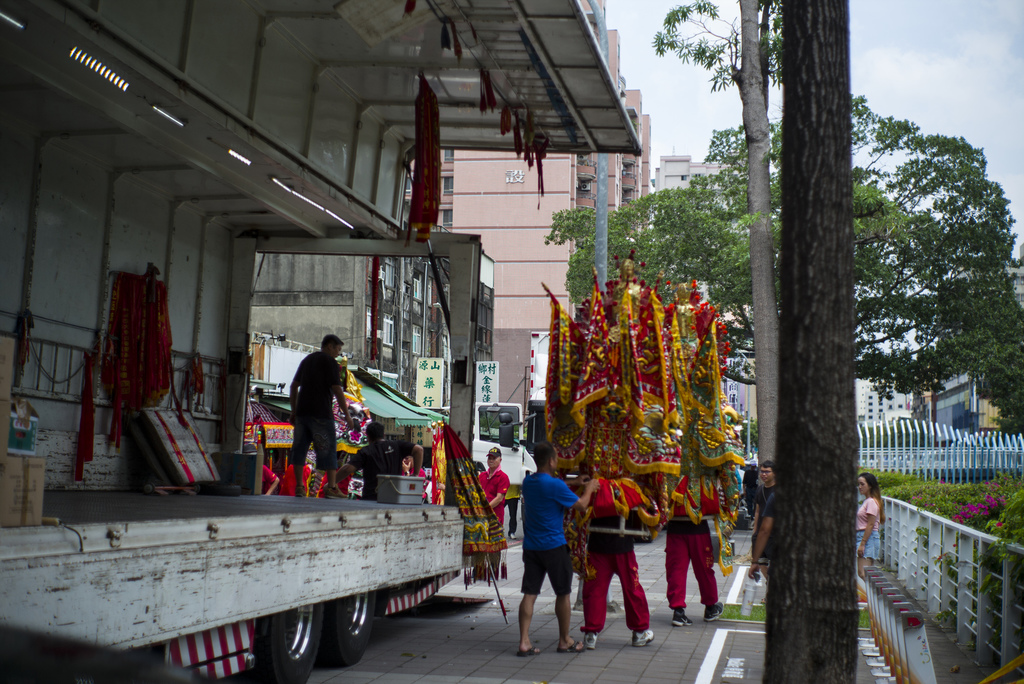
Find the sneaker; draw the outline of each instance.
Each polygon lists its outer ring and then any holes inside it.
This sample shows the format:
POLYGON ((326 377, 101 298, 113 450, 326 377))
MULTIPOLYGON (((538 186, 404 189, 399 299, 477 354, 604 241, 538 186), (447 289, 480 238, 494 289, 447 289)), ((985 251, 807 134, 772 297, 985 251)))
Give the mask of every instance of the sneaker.
POLYGON ((595 650, 598 636, 597 632, 585 632, 583 642, 586 649, 591 650, 595 650))
POLYGON ((710 622, 718 620, 724 612, 724 605, 720 602, 717 603, 706 607, 704 615, 704 622, 710 622))
POLYGON ((671 624, 674 626, 688 626, 693 624, 691 620, 686 616, 684 608, 674 608, 671 624))
POLYGON ((326 487, 324 490, 324 498, 335 499, 342 499, 347 498, 347 495, 341 492, 339 488, 337 486, 333 487, 326 487))
POLYGON ((642 631, 634 631, 632 634, 632 647, 643 647, 650 643, 654 638, 654 634, 650 629, 642 631))
POLYGON ((305 498, 307 495, 304 487, 297 485, 296 487, 294 496, 296 497, 305 498))

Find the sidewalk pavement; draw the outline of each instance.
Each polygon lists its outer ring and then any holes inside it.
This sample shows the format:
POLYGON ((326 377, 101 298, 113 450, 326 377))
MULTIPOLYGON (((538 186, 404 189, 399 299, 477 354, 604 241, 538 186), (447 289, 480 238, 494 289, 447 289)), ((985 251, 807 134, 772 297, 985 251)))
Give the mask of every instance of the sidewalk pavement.
MULTIPOLYGON (((401 615, 375 620, 370 643, 362 660, 349 668, 314 670, 309 682, 320 683, 481 684, 546 682, 552 684, 671 684, 753 683, 762 681, 765 642, 763 624, 725 619, 705 624, 696 581, 691 571, 688 576, 687 614, 695 623, 689 627, 672 627, 666 596, 663 534, 651 544, 635 544, 640 575, 649 603, 654 641, 644 648, 632 648, 622 609, 610 613, 595 650, 578 655, 557 654, 557 624, 553 610, 554 598, 547 581, 536 604, 530 638, 543 652, 535 657, 517 658, 518 636, 517 613, 522 575, 521 542, 514 542, 507 554, 508 579, 497 582, 509 618, 506 625, 493 588, 484 582, 465 587, 461 577, 445 587, 432 604, 401 615)), ((938 684, 978 684, 986 675, 935 626, 928 631, 938 684)), ((720 601, 739 604, 745 566, 737 566, 727 579, 717 571, 720 601)), ((737 558, 749 554, 750 532, 738 531, 734 536, 737 558)), ((856 684, 877 684, 862 656, 856 678, 856 684)), ((581 640, 582 611, 574 609, 572 635, 581 640)), ((613 580, 611 601, 621 607, 621 587, 613 580)), ((861 630, 861 637, 870 637, 869 630, 861 630)), ((574 603, 578 582, 574 580, 574 603)))

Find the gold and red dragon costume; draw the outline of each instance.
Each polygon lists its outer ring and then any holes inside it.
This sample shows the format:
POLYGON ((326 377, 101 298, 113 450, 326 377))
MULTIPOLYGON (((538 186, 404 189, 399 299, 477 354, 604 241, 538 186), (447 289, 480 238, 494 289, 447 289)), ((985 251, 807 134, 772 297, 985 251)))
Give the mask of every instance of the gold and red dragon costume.
POLYGON ((725 574, 731 573, 732 547, 728 540, 738 512, 740 487, 735 467, 743 464, 742 448, 734 426, 740 417, 723 399, 720 379, 730 346, 724 340, 726 329, 714 307, 703 301, 694 281, 690 288, 679 286, 669 303, 662 303, 657 282, 653 288, 636 276, 632 254, 620 264, 620 278, 609 282, 603 294, 595 278, 592 296, 583 303, 581 320, 575 321, 545 286, 552 303, 545 414, 548 438, 558 451, 558 470, 599 478, 601 486, 586 513, 568 513, 565 526, 576 572, 587 580, 595 573, 586 556, 589 521, 594 518, 635 513, 635 518, 652 533, 674 517, 685 515, 695 523, 706 517, 713 520, 719 541, 719 564, 725 574))

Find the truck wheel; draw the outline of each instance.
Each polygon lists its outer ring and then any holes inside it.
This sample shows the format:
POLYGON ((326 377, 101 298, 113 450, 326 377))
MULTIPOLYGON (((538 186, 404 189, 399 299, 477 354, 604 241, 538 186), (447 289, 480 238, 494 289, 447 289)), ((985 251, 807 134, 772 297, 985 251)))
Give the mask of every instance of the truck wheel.
POLYGON ((369 641, 372 625, 375 601, 375 592, 368 592, 325 603, 321 644, 317 664, 326 667, 350 666, 358 662, 361 658, 369 641))
POLYGON ((258 630, 253 649, 256 660, 254 673, 259 680, 268 684, 304 684, 308 679, 316 659, 323 617, 323 604, 313 604, 276 614, 264 620, 269 624, 261 625, 264 629, 258 630))

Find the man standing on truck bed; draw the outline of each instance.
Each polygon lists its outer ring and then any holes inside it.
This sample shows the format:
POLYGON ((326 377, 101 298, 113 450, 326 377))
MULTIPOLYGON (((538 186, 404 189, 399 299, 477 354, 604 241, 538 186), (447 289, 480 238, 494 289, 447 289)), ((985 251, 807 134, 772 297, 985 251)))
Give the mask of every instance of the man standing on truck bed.
POLYGON ((363 471, 363 490, 362 499, 376 501, 378 497, 378 475, 403 475, 403 459, 410 454, 413 460, 412 473, 419 473, 422 466, 423 454, 422 446, 406 441, 384 439, 385 428, 381 423, 374 421, 367 426, 366 432, 369 444, 358 451, 340 470, 340 475, 343 479, 359 470, 363 471))
POLYGON ((303 474, 308 448, 312 444, 316 454, 316 468, 327 473, 328 483, 324 493, 325 498, 347 498, 337 487, 337 473, 338 469, 336 431, 331 399, 332 394, 337 399, 342 417, 346 417, 352 429, 356 427, 354 419, 349 416, 339 365, 336 359, 341 353, 343 343, 336 335, 328 334, 322 339, 321 350, 305 357, 299 364, 290 389, 291 416, 290 423, 295 427, 290 461, 296 478, 295 496, 305 497, 307 493, 303 474))

